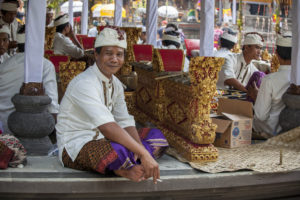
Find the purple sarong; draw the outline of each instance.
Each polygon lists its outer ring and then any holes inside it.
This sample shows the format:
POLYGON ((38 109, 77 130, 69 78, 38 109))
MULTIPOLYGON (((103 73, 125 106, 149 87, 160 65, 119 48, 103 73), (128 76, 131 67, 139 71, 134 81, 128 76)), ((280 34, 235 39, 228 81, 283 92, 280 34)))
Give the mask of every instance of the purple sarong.
MULTIPOLYGON (((158 159, 168 147, 168 143, 162 132, 158 129, 152 128, 153 129, 147 128, 142 128, 139 132, 139 133, 142 143, 146 149, 152 156, 153 158, 158 159)), ((110 142, 112 147, 115 151, 117 153, 118 157, 115 161, 108 165, 107 168, 108 170, 129 169, 135 165, 140 164, 139 160, 135 160, 134 155, 134 153, 129 150, 125 147, 120 144, 114 142, 110 142)))
MULTIPOLYGON (((250 78, 246 87, 247 91, 249 87, 252 86, 253 82, 255 82, 258 89, 260 87, 261 83, 261 82, 263 78, 266 74, 265 73, 260 71, 255 71, 257 72, 254 72, 250 78)), ((247 100, 251 102, 255 102, 254 101, 251 97, 247 96, 247 100)))

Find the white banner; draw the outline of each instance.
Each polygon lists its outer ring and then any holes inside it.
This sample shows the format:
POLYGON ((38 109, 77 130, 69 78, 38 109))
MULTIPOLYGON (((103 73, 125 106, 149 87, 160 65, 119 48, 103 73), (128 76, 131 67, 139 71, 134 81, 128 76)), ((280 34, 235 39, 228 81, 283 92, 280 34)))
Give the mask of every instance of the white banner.
POLYGON ((41 83, 42 81, 44 50, 45 26, 46 14, 46 1, 36 0, 28 0, 27 9, 26 22, 26 26, 25 57, 25 78, 24 82, 27 83, 32 82, 36 82, 41 83))
POLYGON ((292 24, 293 22, 292 31, 292 45, 293 43, 292 50, 292 62, 291 79, 291 83, 292 83, 299 86, 300 84, 300 41, 299 37, 300 25, 300 14, 299 12, 300 8, 300 4, 299 0, 293 0, 292 5, 292 24))
POLYGON ((87 34, 88 26, 88 0, 82 0, 83 2, 82 14, 81 19, 81 34, 87 35, 85 34, 87 34))
POLYGON ((123 0, 115 0, 115 4, 114 19, 114 25, 117 26, 121 27, 122 25, 122 14, 123 0))
POLYGON ((69 18, 69 22, 72 26, 72 28, 74 28, 73 25, 73 0, 69 0, 69 5, 68 12, 69 18))
POLYGON ((200 56, 204 56, 209 57, 215 55, 213 54, 214 42, 214 10, 215 4, 214 6, 214 1, 210 0, 202 0, 201 3, 201 11, 200 16, 201 21, 200 26, 200 56))
POLYGON ((146 22, 146 29, 147 39, 147 43, 153 45, 155 48, 157 45, 157 14, 158 4, 158 0, 147 0, 147 6, 146 13, 147 17, 146 22))

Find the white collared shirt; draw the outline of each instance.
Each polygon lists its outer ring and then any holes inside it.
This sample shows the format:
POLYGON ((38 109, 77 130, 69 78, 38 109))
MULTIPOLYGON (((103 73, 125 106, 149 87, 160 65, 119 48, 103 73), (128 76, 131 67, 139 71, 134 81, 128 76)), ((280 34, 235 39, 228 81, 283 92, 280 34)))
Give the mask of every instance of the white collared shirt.
POLYGON ((274 135, 278 134, 282 130, 278 123, 279 119, 280 112, 286 107, 282 100, 282 97, 290 85, 291 65, 281 65, 278 72, 273 73, 269 74, 263 78, 258 93, 256 101, 254 106, 254 110, 255 114, 253 124, 255 131, 268 133, 274 135))
POLYGON ((218 89, 224 89, 227 87, 224 85, 224 81, 228 79, 234 78, 238 80, 243 86, 246 86, 250 78, 254 72, 258 71, 258 70, 252 62, 251 62, 247 65, 244 59, 243 53, 239 53, 241 54, 230 54, 225 58, 225 62, 219 74, 219 78, 217 86, 218 89))
POLYGON ((54 54, 66 55, 76 59, 84 56, 84 50, 78 47, 73 43, 69 37, 67 37, 60 33, 56 32, 55 34, 53 46, 54 52, 54 54))
POLYGON ((16 39, 18 28, 18 23, 16 19, 14 19, 14 21, 10 24, 4 21, 0 15, 0 25, 5 25, 9 28, 10 32, 10 36, 9 40, 12 41, 16 41, 16 39))
MULTIPOLYGON (((3 124, 4 130, 7 133, 11 133, 7 127, 7 121, 8 117, 15 109, 11 99, 15 94, 19 93, 21 87, 24 81, 24 53, 18 53, 11 57, 4 63, 0 65, 0 120, 3 124)), ((55 69, 52 63, 48 60, 44 58, 43 65, 43 85, 45 89, 45 92, 52 100, 51 104, 48 107, 48 111, 51 113, 58 113, 59 108, 58 101, 57 86, 55 69)))
POLYGON ((10 59, 10 56, 6 53, 4 53, 4 54, 0 56, 0 64, 4 63, 9 57, 10 59))
POLYGON ((98 127, 109 122, 116 122, 122 129, 131 126, 135 126, 134 118, 128 114, 126 103, 124 97, 124 90, 121 82, 113 75, 111 80, 110 80, 100 72, 96 64, 94 64, 73 79, 69 84, 62 100, 56 126, 57 134, 57 142, 59 150, 59 157, 62 162, 62 152, 64 147, 71 158, 74 161, 82 148, 86 143, 94 139, 100 139, 104 137, 99 130, 98 127))

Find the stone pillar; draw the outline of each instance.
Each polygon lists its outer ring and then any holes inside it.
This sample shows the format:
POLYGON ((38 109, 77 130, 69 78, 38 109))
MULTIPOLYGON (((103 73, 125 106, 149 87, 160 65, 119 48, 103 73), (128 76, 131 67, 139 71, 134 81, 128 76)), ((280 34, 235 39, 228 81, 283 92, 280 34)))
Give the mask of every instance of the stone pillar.
POLYGON ((211 57, 213 56, 214 40, 214 13, 215 6, 214 1, 210 0, 202 0, 201 3, 201 11, 200 16, 201 14, 200 33, 200 56, 204 56, 211 57))
POLYGON ((72 26, 73 28, 73 0, 69 0, 68 2, 69 2, 68 12, 69 16, 69 22, 72 26))
POLYGON ((153 45, 155 48, 157 45, 157 18, 158 0, 147 0, 147 9, 146 23, 147 39, 147 43, 153 45))
POLYGON ((115 5, 114 20, 114 25, 117 26, 121 27, 122 25, 122 14, 123 0, 115 0, 115 5))
POLYGON ((81 34, 87 35, 85 34, 87 34, 88 26, 88 0, 82 0, 83 2, 82 10, 81 21, 81 34))

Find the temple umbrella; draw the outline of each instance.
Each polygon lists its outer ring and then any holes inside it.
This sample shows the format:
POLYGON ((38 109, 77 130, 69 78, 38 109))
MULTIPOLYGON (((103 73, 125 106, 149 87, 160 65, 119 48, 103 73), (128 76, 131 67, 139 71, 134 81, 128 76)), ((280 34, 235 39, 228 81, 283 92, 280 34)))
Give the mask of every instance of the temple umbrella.
MULTIPOLYGON (((98 6, 94 9, 93 13, 93 17, 114 17, 114 15, 115 5, 113 4, 104 4, 99 6, 98 6)), ((122 8, 122 16, 123 18, 126 17, 126 12, 124 8, 122 8)))
MULTIPOLYGON (((73 12, 82 12, 82 7, 83 3, 80 1, 73 1, 73 12)), ((69 6, 69 2, 68 1, 64 3, 63 3, 60 8, 61 10, 61 12, 66 13, 68 13, 69 6)))
POLYGON ((93 11, 98 7, 104 4, 98 3, 96 4, 91 7, 91 11, 93 11))
POLYGON ((178 16, 178 12, 176 8, 171 6, 162 6, 160 7, 159 7, 157 11, 159 16, 161 17, 170 18, 177 18, 178 16))

